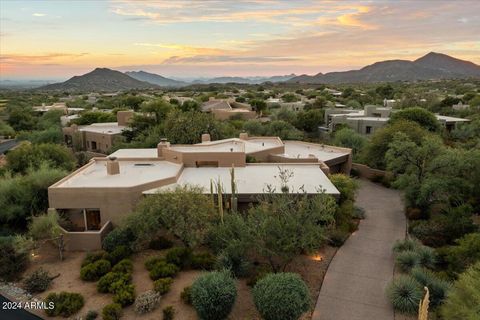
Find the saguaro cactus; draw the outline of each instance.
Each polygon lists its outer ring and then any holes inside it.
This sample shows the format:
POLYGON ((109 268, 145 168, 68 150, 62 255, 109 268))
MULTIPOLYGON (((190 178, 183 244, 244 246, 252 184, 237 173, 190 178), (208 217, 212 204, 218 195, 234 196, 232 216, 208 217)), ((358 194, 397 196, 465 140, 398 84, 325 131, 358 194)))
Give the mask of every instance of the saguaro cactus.
POLYGON ((233 212, 235 212, 237 208, 236 186, 235 179, 235 175, 234 166, 232 163, 232 168, 230 169, 231 183, 231 208, 233 212))

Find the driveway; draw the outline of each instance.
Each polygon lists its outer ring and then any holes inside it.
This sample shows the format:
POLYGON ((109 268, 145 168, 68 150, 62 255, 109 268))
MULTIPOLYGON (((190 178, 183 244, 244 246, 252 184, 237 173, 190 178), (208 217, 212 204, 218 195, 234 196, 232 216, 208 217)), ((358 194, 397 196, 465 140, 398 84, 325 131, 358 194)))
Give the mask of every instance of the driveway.
POLYGON ((385 295, 385 289, 393 277, 394 261, 392 247, 396 240, 405 238, 406 224, 400 192, 386 188, 366 180, 360 180, 360 187, 356 201, 356 205, 365 209, 367 218, 360 222, 359 229, 351 235, 342 247, 338 251, 331 263, 325 276, 312 319, 317 320, 394 320, 393 310, 385 295))

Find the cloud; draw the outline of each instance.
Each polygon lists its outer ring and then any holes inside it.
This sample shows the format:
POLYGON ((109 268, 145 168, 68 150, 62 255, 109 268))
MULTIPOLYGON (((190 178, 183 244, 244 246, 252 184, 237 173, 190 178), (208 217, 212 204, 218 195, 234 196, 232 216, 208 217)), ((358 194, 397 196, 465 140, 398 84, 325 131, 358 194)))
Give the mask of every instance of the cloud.
POLYGON ((197 56, 186 57, 174 56, 170 57, 162 62, 162 64, 180 64, 187 63, 191 64, 204 63, 272 63, 290 61, 296 61, 297 59, 290 57, 282 57, 260 56, 240 56, 218 55, 195 55, 197 56))
POLYGON ((61 58, 70 58, 70 59, 82 57, 87 55, 90 53, 49 53, 41 55, 34 55, 12 54, 0 55, 0 62, 3 64, 34 63, 33 64, 49 63, 49 61, 61 58))
POLYGON ((33 13, 32 16, 37 17, 42 17, 47 16, 47 14, 41 13, 33 13))

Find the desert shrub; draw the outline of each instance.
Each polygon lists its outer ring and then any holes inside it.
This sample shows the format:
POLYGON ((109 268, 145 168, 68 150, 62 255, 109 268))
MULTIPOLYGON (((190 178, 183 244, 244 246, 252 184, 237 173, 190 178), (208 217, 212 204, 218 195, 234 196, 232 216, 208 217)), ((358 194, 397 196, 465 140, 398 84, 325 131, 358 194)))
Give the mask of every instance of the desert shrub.
POLYGON ((216 271, 201 276, 192 284, 191 291, 191 296, 192 304, 196 310, 200 319, 211 320, 218 320, 225 319, 230 313, 235 301, 237 294, 235 283, 233 279, 228 271, 216 271))
POLYGON ((120 304, 116 303, 112 303, 105 306, 102 311, 102 319, 105 320, 117 320, 121 318, 122 314, 122 308, 120 304))
POLYGON ((191 290, 191 286, 187 286, 186 288, 185 286, 180 295, 182 301, 186 304, 191 305, 192 303, 191 290))
POLYGON ((393 251, 396 253, 400 253, 406 251, 414 251, 421 246, 421 243, 420 243, 416 240, 412 238, 408 238, 404 240, 399 240, 394 244, 393 251))
POLYGON ((396 264, 402 272, 408 272, 413 268, 419 265, 420 261, 419 256, 415 251, 404 251, 396 255, 395 262, 396 264))
POLYGON ((123 307, 127 306, 132 304, 135 300, 134 286, 130 284, 126 285, 124 285, 120 288, 116 290, 115 289, 115 293, 113 297, 113 302, 119 304, 123 307))
POLYGON ((348 238, 350 234, 351 233, 342 230, 338 230, 338 229, 330 232, 329 235, 330 244, 335 247, 339 247, 343 245, 344 243, 348 238))
POLYGON ((133 263, 131 259, 124 259, 119 262, 112 268, 112 272, 125 273, 131 273, 133 270, 133 263))
POLYGON ((360 207, 355 206, 353 211, 352 216, 355 219, 365 219, 365 209, 364 209, 360 207))
POLYGON ((96 281, 102 276, 109 272, 111 269, 111 265, 109 261, 104 259, 100 259, 93 263, 87 265, 81 268, 80 275, 81 279, 85 281, 96 281))
POLYGON ((113 266, 122 260, 127 258, 131 256, 132 252, 130 248, 127 246, 121 245, 119 246, 118 246, 106 255, 106 259, 110 261, 113 266))
POLYGON ((173 282, 173 279, 169 277, 165 278, 163 278, 159 279, 154 282, 154 290, 162 295, 167 294, 165 293, 169 292, 171 286, 173 282))
POLYGON ((39 268, 25 278, 24 282, 24 287, 28 292, 33 293, 42 292, 46 290, 50 285, 52 281, 52 278, 47 271, 42 268, 39 268))
POLYGON ((264 320, 294 320, 299 319, 302 314, 309 310, 311 301, 308 288, 304 282, 298 274, 290 273, 279 273, 275 274, 270 274, 259 280, 253 289, 253 299, 256 307, 264 320))
POLYGON ((340 193, 339 203, 341 204, 348 200, 353 201, 355 200, 355 194, 358 187, 357 182, 353 179, 343 174, 330 174, 330 180, 339 191, 340 193))
POLYGON ((166 263, 166 261, 164 257, 158 256, 153 256, 155 257, 151 257, 146 260, 144 266, 145 264, 145 268, 149 271, 151 271, 155 265, 161 262, 162 263, 166 263))
POLYGON ((439 306, 445 298, 450 287, 449 283, 437 277, 433 272, 426 269, 418 268, 413 268, 410 274, 422 287, 428 287, 430 294, 430 306, 435 307, 439 306))
POLYGON ((46 297, 45 302, 47 306, 51 303, 53 303, 53 309, 45 309, 46 314, 49 316, 58 316, 69 317, 77 312, 82 308, 84 304, 84 300, 83 296, 77 293, 62 292, 60 293, 51 293, 46 297))
POLYGON ((262 265, 258 267, 254 269, 254 270, 249 276, 247 281, 247 285, 251 287, 254 287, 258 281, 262 279, 269 274, 272 273, 272 268, 267 265, 262 265))
POLYGON ((151 240, 149 244, 149 248, 155 250, 159 250, 168 249, 172 247, 173 246, 173 242, 166 238, 162 236, 159 236, 158 238, 151 240))
POLYGON ((103 240, 102 244, 103 248, 108 252, 112 252, 116 247, 121 246, 125 246, 131 248, 132 244, 136 239, 134 232, 129 228, 116 228, 107 235, 103 240))
POLYGON ((396 311, 406 314, 416 314, 419 307, 419 303, 423 296, 423 291, 420 284, 416 280, 410 276, 401 276, 393 280, 387 288, 387 294, 391 303, 396 311))
POLYGON ((480 233, 473 233, 467 235, 456 241, 456 245, 448 248, 444 257, 442 258, 448 263, 448 268, 451 274, 457 274, 462 272, 471 265, 480 260, 480 233))
POLYGON ((175 265, 182 269, 184 269, 190 266, 192 261, 193 253, 192 255, 192 251, 190 248, 182 247, 176 247, 168 250, 166 254, 165 258, 167 262, 175 265))
POLYGON ((0 237, 0 279, 3 279, 7 281, 14 280, 27 266, 29 261, 28 250, 22 250, 16 247, 14 243, 14 238, 10 237, 0 237))
POLYGON ((163 316, 163 320, 173 320, 173 319, 175 316, 175 308, 172 306, 167 306, 162 310, 163 316))
POLYGON ((163 262, 159 262, 153 266, 149 273, 150 277, 152 280, 156 280, 162 278, 173 277, 180 271, 179 267, 178 267, 174 264, 163 262))
POLYGON ((432 269, 434 268, 437 262, 437 255, 434 249, 431 248, 426 246, 419 246, 415 251, 415 252, 418 256, 419 260, 419 265, 422 267, 432 269))
POLYGON ((101 293, 113 293, 115 288, 119 286, 128 284, 130 281, 130 275, 128 274, 116 272, 110 272, 101 277, 97 283, 97 291, 101 293), (111 285, 116 284, 115 287, 111 285))
POLYGON ((215 269, 220 270, 228 270, 236 277, 242 277, 248 274, 250 268, 250 264, 248 260, 242 255, 237 253, 232 250, 223 250, 218 256, 215 263, 215 269))
POLYGON ((82 262, 81 267, 83 267, 89 264, 91 264, 101 259, 106 259, 106 252, 102 251, 98 251, 100 252, 91 252, 87 253, 85 257, 82 262))
POLYGON ((89 310, 86 315, 85 318, 87 320, 93 320, 97 319, 98 315, 98 312, 94 310, 89 310))
POLYGON ((194 254, 192 258, 191 265, 192 268, 195 269, 208 270, 212 270, 215 264, 216 258, 214 255, 208 252, 203 252, 205 253, 194 254))
POLYGON ((159 293, 151 290, 145 292, 141 294, 135 299, 134 310, 137 314, 142 314, 147 313, 152 311, 157 307, 161 297, 159 293))

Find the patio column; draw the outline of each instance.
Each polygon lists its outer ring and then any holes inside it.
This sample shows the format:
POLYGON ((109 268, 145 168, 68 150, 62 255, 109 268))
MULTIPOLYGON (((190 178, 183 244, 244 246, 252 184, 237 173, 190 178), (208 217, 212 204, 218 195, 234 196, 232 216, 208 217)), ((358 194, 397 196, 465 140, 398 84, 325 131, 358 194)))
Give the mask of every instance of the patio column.
POLYGON ((88 229, 87 220, 86 213, 86 209, 83 209, 84 221, 85 227, 85 231, 89 230, 88 229))

